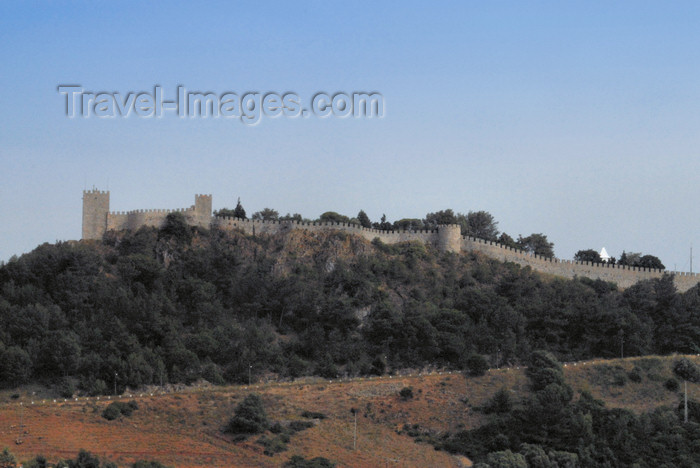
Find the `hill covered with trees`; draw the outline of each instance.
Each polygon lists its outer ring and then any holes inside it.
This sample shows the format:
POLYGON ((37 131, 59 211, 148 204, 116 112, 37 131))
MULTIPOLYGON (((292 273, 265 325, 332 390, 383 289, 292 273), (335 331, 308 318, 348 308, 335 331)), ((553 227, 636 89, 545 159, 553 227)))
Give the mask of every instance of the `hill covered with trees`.
POLYGON ((475 254, 443 254, 426 245, 408 243, 390 246, 337 232, 313 233, 298 231, 272 236, 252 236, 189 227, 174 214, 162 229, 144 228, 136 232, 108 233, 102 242, 69 242, 46 244, 0 267, 0 384, 10 388, 30 381, 49 384, 68 396, 76 391, 94 395, 149 384, 193 381, 202 378, 216 384, 254 380, 264 376, 292 378, 304 375, 324 376, 380 374, 400 368, 434 366, 464 370, 481 355, 491 367, 525 362, 534 350, 547 350, 563 361, 616 356, 697 352, 700 335, 700 287, 678 294, 670 277, 640 283, 622 292, 604 281, 550 279, 513 264, 506 264, 475 254))

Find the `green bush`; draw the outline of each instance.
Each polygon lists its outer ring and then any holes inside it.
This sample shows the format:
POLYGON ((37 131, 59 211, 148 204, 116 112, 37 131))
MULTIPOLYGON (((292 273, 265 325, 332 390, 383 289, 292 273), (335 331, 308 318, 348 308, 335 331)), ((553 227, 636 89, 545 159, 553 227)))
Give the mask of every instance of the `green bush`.
POLYGON ((39 455, 33 459, 23 464, 23 468, 48 468, 48 464, 46 458, 43 456, 39 455))
POLYGON ((489 368, 488 362, 485 357, 479 354, 474 353, 468 356, 465 362, 466 367, 467 371, 470 376, 480 376, 484 375, 489 368))
POLYGON ((102 417, 108 420, 114 420, 121 416, 121 411, 119 405, 115 402, 107 406, 102 413, 102 417))
POLYGON ((280 436, 269 438, 265 436, 261 436, 256 442, 264 447, 263 453, 268 456, 272 456, 276 454, 287 450, 286 442, 288 442, 288 438, 286 441, 280 436))
POLYGON ((513 403, 510 391, 505 388, 500 388, 486 404, 484 408, 484 413, 488 414, 495 413, 501 414, 510 412, 513 407, 513 403))
POLYGON ((319 412, 315 412, 304 410, 301 414, 302 417, 312 419, 325 419, 326 417, 327 416, 323 413, 319 412))
POLYGON ((141 460, 143 461, 138 461, 132 464, 131 468, 168 468, 167 466, 160 463, 156 461, 147 461, 141 460))
POLYGON ((285 468, 333 468, 337 465, 324 457, 316 457, 310 460, 307 460, 301 456, 295 455, 282 465, 285 468))
POLYGON ((635 366, 628 374, 628 377, 630 381, 638 383, 642 381, 642 371, 639 367, 635 366))
POLYGON ((403 400, 408 400, 413 398, 413 391, 412 387, 408 386, 410 387, 405 387, 400 390, 399 395, 403 400))
POLYGON ((674 392, 678 391, 680 387, 678 381, 674 378, 670 378, 664 383, 664 387, 668 390, 674 392))
POLYGON ((108 420, 112 420, 116 419, 121 415, 128 417, 132 414, 134 410, 138 409, 138 404, 133 400, 126 403, 120 402, 113 402, 108 405, 102 413, 102 417, 108 420))
POLYGON ((249 394, 242 402, 238 404, 235 410, 234 417, 230 420, 225 429, 225 432, 235 434, 252 434, 264 432, 269 427, 269 422, 260 396, 256 394, 249 394))
POLYGON ((290 422, 289 427, 290 431, 294 432, 299 432, 312 427, 314 426, 314 423, 310 421, 295 420, 290 422))

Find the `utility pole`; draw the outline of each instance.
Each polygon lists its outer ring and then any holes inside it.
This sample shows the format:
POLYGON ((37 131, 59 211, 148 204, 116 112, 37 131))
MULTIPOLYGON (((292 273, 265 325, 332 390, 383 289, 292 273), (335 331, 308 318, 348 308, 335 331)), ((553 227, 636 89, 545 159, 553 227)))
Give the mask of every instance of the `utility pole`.
POLYGON ((351 407, 351 412, 354 416, 354 429, 353 446, 353 450, 356 450, 357 444, 357 409, 353 407, 352 409, 351 407))
POLYGON ((620 329, 618 333, 618 336, 620 340, 620 351, 621 359, 624 359, 624 330, 622 329, 620 329))
POLYGON ((252 364, 249 364, 249 386, 251 386, 251 382, 252 382, 251 378, 252 368, 252 364))
POLYGON ((684 422, 687 423, 688 421, 688 408, 687 389, 687 381, 688 380, 684 379, 684 422))
POLYGON ((114 377, 114 394, 116 397, 117 393, 117 380, 118 374, 115 370, 114 377))
POLYGON ((23 442, 22 438, 24 430, 23 419, 23 403, 20 403, 20 414, 19 435, 17 441, 16 439, 16 444, 22 444, 23 442))

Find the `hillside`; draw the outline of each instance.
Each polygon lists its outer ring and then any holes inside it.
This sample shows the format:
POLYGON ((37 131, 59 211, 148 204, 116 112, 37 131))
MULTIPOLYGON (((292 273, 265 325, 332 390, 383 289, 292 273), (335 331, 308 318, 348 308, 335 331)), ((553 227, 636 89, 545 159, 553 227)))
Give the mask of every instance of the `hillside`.
MULTIPOLYGON (((510 368, 490 371, 483 376, 466 378, 458 373, 384 377, 331 382, 319 379, 306 379, 298 382, 261 384, 248 388, 243 386, 196 389, 174 394, 133 396, 139 406, 132 416, 107 422, 100 414, 108 403, 104 397, 67 401, 37 400, 32 403, 31 389, 23 390, 19 399, 13 399, 7 391, 0 398, 0 445, 7 447, 22 460, 42 453, 51 461, 74 456, 81 447, 116 462, 121 466, 139 459, 153 459, 178 467, 249 466, 278 466, 293 455, 326 457, 342 466, 465 466, 465 458, 434 450, 432 445, 413 441, 406 428, 438 434, 480 426, 486 416, 479 410, 500 387, 511 388, 518 399, 529 397, 527 381, 523 369, 510 368), (238 403, 250 391, 260 394, 270 418, 277 421, 300 420, 303 411, 319 412, 326 416, 314 426, 292 436, 286 451, 272 456, 264 455, 255 435, 245 442, 235 442, 221 431, 238 403), (359 408, 357 450, 353 450, 353 408, 359 408), (16 445, 20 414, 25 426, 24 443, 16 445), (398 392, 408 385, 413 389, 413 398, 403 400, 398 392)), ((671 367, 674 357, 649 357, 583 362, 565 366, 565 376, 576 392, 587 390, 613 408, 627 408, 639 413, 666 406, 677 406, 679 393, 664 389, 664 383, 672 376, 671 367), (642 369, 639 382, 618 378, 627 374, 636 367, 642 369)), ((688 391, 697 397, 700 386, 692 384, 688 391)))
POLYGON ((108 234, 102 241, 48 244, 0 266, 0 385, 9 386, 32 382, 51 386, 62 396, 107 394, 116 382, 118 389, 159 383, 190 383, 202 378, 216 384, 248 382, 270 376, 289 378, 310 375, 325 377, 380 375, 389 370, 433 366, 463 370, 472 355, 482 355, 492 367, 522 364, 533 350, 545 349, 564 361, 618 356, 623 346, 625 355, 695 353, 700 339, 700 286, 678 293, 670 276, 642 282, 620 292, 612 283, 585 279, 567 280, 541 275, 512 263, 503 263, 476 253, 443 253, 428 245, 408 242, 390 246, 344 233, 292 231, 267 236, 193 228, 175 219, 161 229, 149 228, 108 234))

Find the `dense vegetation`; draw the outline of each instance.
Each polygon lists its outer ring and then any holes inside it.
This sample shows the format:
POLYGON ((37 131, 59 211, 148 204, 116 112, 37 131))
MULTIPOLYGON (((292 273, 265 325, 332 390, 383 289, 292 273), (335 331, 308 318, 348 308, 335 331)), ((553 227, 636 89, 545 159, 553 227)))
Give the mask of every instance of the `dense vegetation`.
MULTIPOLYGON (((624 409, 609 409, 585 391, 574 401, 572 388, 565 382, 561 365, 551 354, 539 351, 532 354, 526 373, 529 379, 531 394, 522 401, 515 401, 506 388, 498 391, 483 411, 492 415, 487 423, 479 428, 445 436, 435 444, 440 448, 466 454, 477 462, 475 468, 511 468, 584 467, 590 468, 623 467, 695 467, 700 465, 700 420, 697 415, 684 423, 677 412, 670 408, 659 408, 650 413, 639 415, 624 409)), ((695 365, 686 360, 679 366, 687 369, 695 365)), ((697 370, 692 371, 693 376, 697 376, 697 370)))
POLYGON ((107 234, 102 242, 46 244, 0 267, 0 385, 10 388, 33 380, 49 383, 68 396, 78 389, 94 395, 146 384, 189 382, 202 378, 214 383, 247 382, 269 373, 286 378, 312 374, 324 376, 377 374, 403 367, 442 366, 461 369, 486 360, 491 367, 520 362, 537 349, 548 350, 562 360, 673 352, 696 352, 700 334, 700 287, 677 294, 670 277, 640 283, 622 293, 603 281, 547 279, 517 265, 501 263, 476 254, 444 254, 417 242, 390 246, 337 232, 313 234, 299 231, 269 237, 193 229, 173 214, 163 228, 107 234))
MULTIPOLYGON (((118 468, 116 464, 109 461, 102 460, 88 451, 80 450, 75 459, 60 460, 56 463, 49 463, 46 458, 42 456, 38 456, 22 464, 18 464, 14 456, 5 448, 3 452, 0 456, 0 468, 16 468, 18 467, 31 468, 118 468)), ((130 465, 133 468, 168 468, 168 467, 156 461, 147 461, 138 461, 130 465)))

